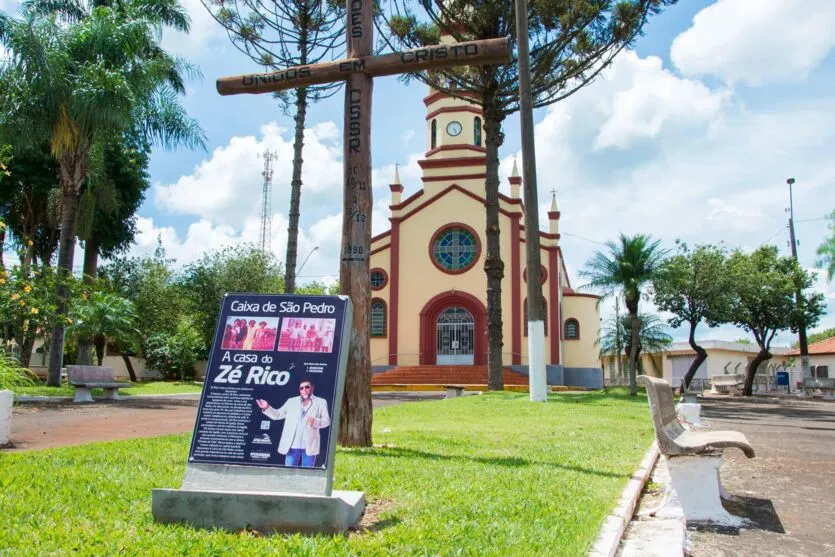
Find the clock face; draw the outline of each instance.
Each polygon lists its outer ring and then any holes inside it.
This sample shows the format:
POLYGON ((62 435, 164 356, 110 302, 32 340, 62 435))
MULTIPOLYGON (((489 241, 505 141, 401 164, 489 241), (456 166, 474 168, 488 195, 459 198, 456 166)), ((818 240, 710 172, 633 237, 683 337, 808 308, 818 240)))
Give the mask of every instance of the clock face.
POLYGON ((447 131, 449 135, 453 136, 457 136, 461 133, 462 129, 461 123, 456 121, 451 121, 447 126, 447 131))

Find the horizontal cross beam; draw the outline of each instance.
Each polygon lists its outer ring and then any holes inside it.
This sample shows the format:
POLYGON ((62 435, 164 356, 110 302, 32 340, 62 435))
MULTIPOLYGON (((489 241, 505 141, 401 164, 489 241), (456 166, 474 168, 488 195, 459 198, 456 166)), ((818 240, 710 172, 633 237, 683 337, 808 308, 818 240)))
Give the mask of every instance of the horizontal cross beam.
POLYGON ((373 77, 416 72, 424 70, 466 65, 478 65, 506 63, 512 60, 510 39, 506 37, 456 43, 435 45, 392 54, 351 58, 316 64, 292 67, 276 72, 223 77, 217 80, 217 90, 221 95, 258 94, 345 80, 351 73, 362 73, 373 77))

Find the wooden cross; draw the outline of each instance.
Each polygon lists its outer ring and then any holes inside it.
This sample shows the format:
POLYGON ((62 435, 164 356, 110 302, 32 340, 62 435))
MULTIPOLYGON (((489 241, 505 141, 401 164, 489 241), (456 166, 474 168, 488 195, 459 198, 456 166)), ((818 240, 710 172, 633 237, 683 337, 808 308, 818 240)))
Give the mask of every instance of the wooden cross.
POLYGON ((369 317, 371 296, 369 274, 372 202, 370 136, 373 77, 418 72, 423 70, 465 65, 484 65, 510 62, 512 56, 509 37, 430 46, 392 54, 372 56, 373 37, 372 0, 346 0, 347 16, 346 36, 349 58, 335 61, 289 68, 271 73, 249 74, 217 79, 217 90, 221 95, 266 93, 305 86, 346 80, 344 112, 344 158, 343 217, 340 274, 340 291, 350 296, 354 307, 353 330, 339 430, 340 444, 370 446, 371 423, 369 317))

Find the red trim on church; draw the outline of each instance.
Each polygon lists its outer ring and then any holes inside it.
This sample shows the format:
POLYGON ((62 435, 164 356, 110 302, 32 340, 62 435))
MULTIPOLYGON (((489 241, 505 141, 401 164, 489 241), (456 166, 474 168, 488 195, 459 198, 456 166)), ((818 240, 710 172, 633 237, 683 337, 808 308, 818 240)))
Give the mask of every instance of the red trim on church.
POLYGON ((391 242, 390 268, 389 309, 389 356, 388 361, 389 365, 397 365, 398 343, 399 288, 399 275, 400 221, 392 219, 391 232, 392 237, 391 242))
POLYGON ((595 299, 600 299, 600 296, 592 294, 586 293, 579 293, 572 290, 570 292, 563 288, 563 297, 583 297, 595 299))
POLYGON ((371 240, 372 243, 377 241, 391 234, 391 230, 387 230, 377 235, 372 237, 371 240))
POLYGON ((390 184, 389 187, 390 187, 390 191, 394 193, 394 192, 401 193, 404 191, 404 186, 401 184, 390 184))
POLYGON ((431 112, 426 116, 426 120, 428 121, 440 114, 444 113, 459 112, 468 112, 473 113, 479 116, 483 116, 483 112, 480 106, 475 105, 471 106, 467 104, 466 106, 456 107, 443 107, 435 110, 431 112))
POLYGON ((486 172, 481 174, 459 175, 450 175, 427 177, 423 177, 421 181, 425 182, 448 181, 452 180, 481 179, 486 179, 486 172))
POLYGON ((387 245, 371 250, 370 255, 375 255, 375 254, 383 251, 390 248, 391 246, 392 245, 388 244, 387 245))
POLYGON ((460 91, 455 96, 439 91, 435 91, 424 98, 423 101, 426 107, 428 107, 439 100, 446 98, 458 98, 479 100, 479 95, 475 93, 460 91))
POLYGON ((560 283, 558 261, 560 253, 558 248, 557 250, 549 250, 548 257, 549 274, 551 279, 549 283, 549 294, 550 310, 549 314, 551 334, 550 337, 550 358, 552 364, 560 364, 560 352, 559 343, 561 335, 559 294, 558 284, 560 283))
MULTIPOLYGON (((451 168, 455 168, 465 166, 483 166, 485 163, 486 157, 473 156, 474 157, 457 157, 440 159, 424 160, 419 160, 418 163, 422 169, 451 168)), ((437 148, 441 150, 444 146, 437 148)))
POLYGON ((522 183, 522 177, 520 176, 513 176, 509 177, 509 183, 512 185, 521 185, 522 183))
POLYGON ((521 242, 520 241, 520 223, 521 215, 517 214, 512 216, 510 221, 511 261, 511 303, 512 307, 511 318, 511 339, 512 363, 517 365, 521 363, 521 291, 520 270, 521 266, 520 255, 521 242))
MULTIPOLYGON (((401 217, 392 217, 390 220, 394 221, 395 218, 401 221, 404 221, 427 207, 444 196, 451 191, 456 190, 478 201, 483 204, 486 203, 486 199, 456 184, 452 184, 433 196, 407 214, 401 217)), ((399 205, 389 207, 393 210, 401 210, 423 195, 424 190, 421 190, 399 205)), ((511 212, 506 209, 500 208, 499 212, 504 215, 510 217, 521 213, 511 212)), ((519 201, 500 195, 500 199, 509 203, 517 204, 519 201)))
POLYGON ((559 219, 561 214, 560 211, 548 211, 547 214, 549 219, 552 220, 557 220, 559 219))
MULTIPOLYGON (((453 144, 451 145, 442 145, 425 152, 425 156, 428 157, 440 152, 447 152, 464 150, 468 150, 486 154, 486 148, 468 144, 453 144)), ((423 161, 419 161, 419 163, 423 161)))
POLYGON ((452 306, 464 307, 474 317, 474 365, 482 365, 486 363, 486 309, 479 299, 468 293, 453 290, 441 293, 429 300, 420 313, 420 365, 436 365, 436 325, 437 319, 441 312, 452 306))

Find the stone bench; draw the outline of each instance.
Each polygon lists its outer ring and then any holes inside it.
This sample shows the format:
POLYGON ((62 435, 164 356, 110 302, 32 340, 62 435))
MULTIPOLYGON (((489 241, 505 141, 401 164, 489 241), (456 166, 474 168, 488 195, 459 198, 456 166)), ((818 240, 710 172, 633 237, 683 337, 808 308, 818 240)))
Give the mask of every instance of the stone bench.
POLYGON ((685 518, 690 521, 705 521, 730 526, 742 526, 743 519, 733 516, 722 507, 721 498, 730 498, 720 485, 719 472, 723 450, 727 448, 739 448, 749 459, 755 456, 754 450, 744 435, 737 431, 693 431, 685 428, 678 419, 672 390, 669 384, 661 379, 642 375, 638 377, 638 384, 646 387, 649 401, 649 408, 656 434, 657 444, 668 465, 671 481, 662 503, 652 514, 659 516, 664 516, 664 507, 676 497, 681 506, 685 518))
POLYGON ((815 396, 819 390, 820 391, 824 399, 829 400, 835 399, 835 378, 826 378, 804 377, 802 384, 803 394, 809 396, 815 396))
POLYGON ((120 388, 130 387, 131 383, 115 381, 113 375, 113 369, 109 367, 89 366, 67 366, 68 379, 68 383, 75 388, 75 394, 73 402, 93 402, 92 391, 93 388, 102 388, 104 391, 104 399, 111 400, 118 400, 118 395, 117 390, 120 388))
POLYGON ((731 375, 717 375, 710 377, 711 391, 714 393, 733 394, 737 394, 740 390, 739 386, 743 383, 743 376, 736 374, 731 375))
POLYGON ((463 396, 463 392, 466 386, 462 385, 445 385, 446 393, 445 398, 453 398, 463 396))

